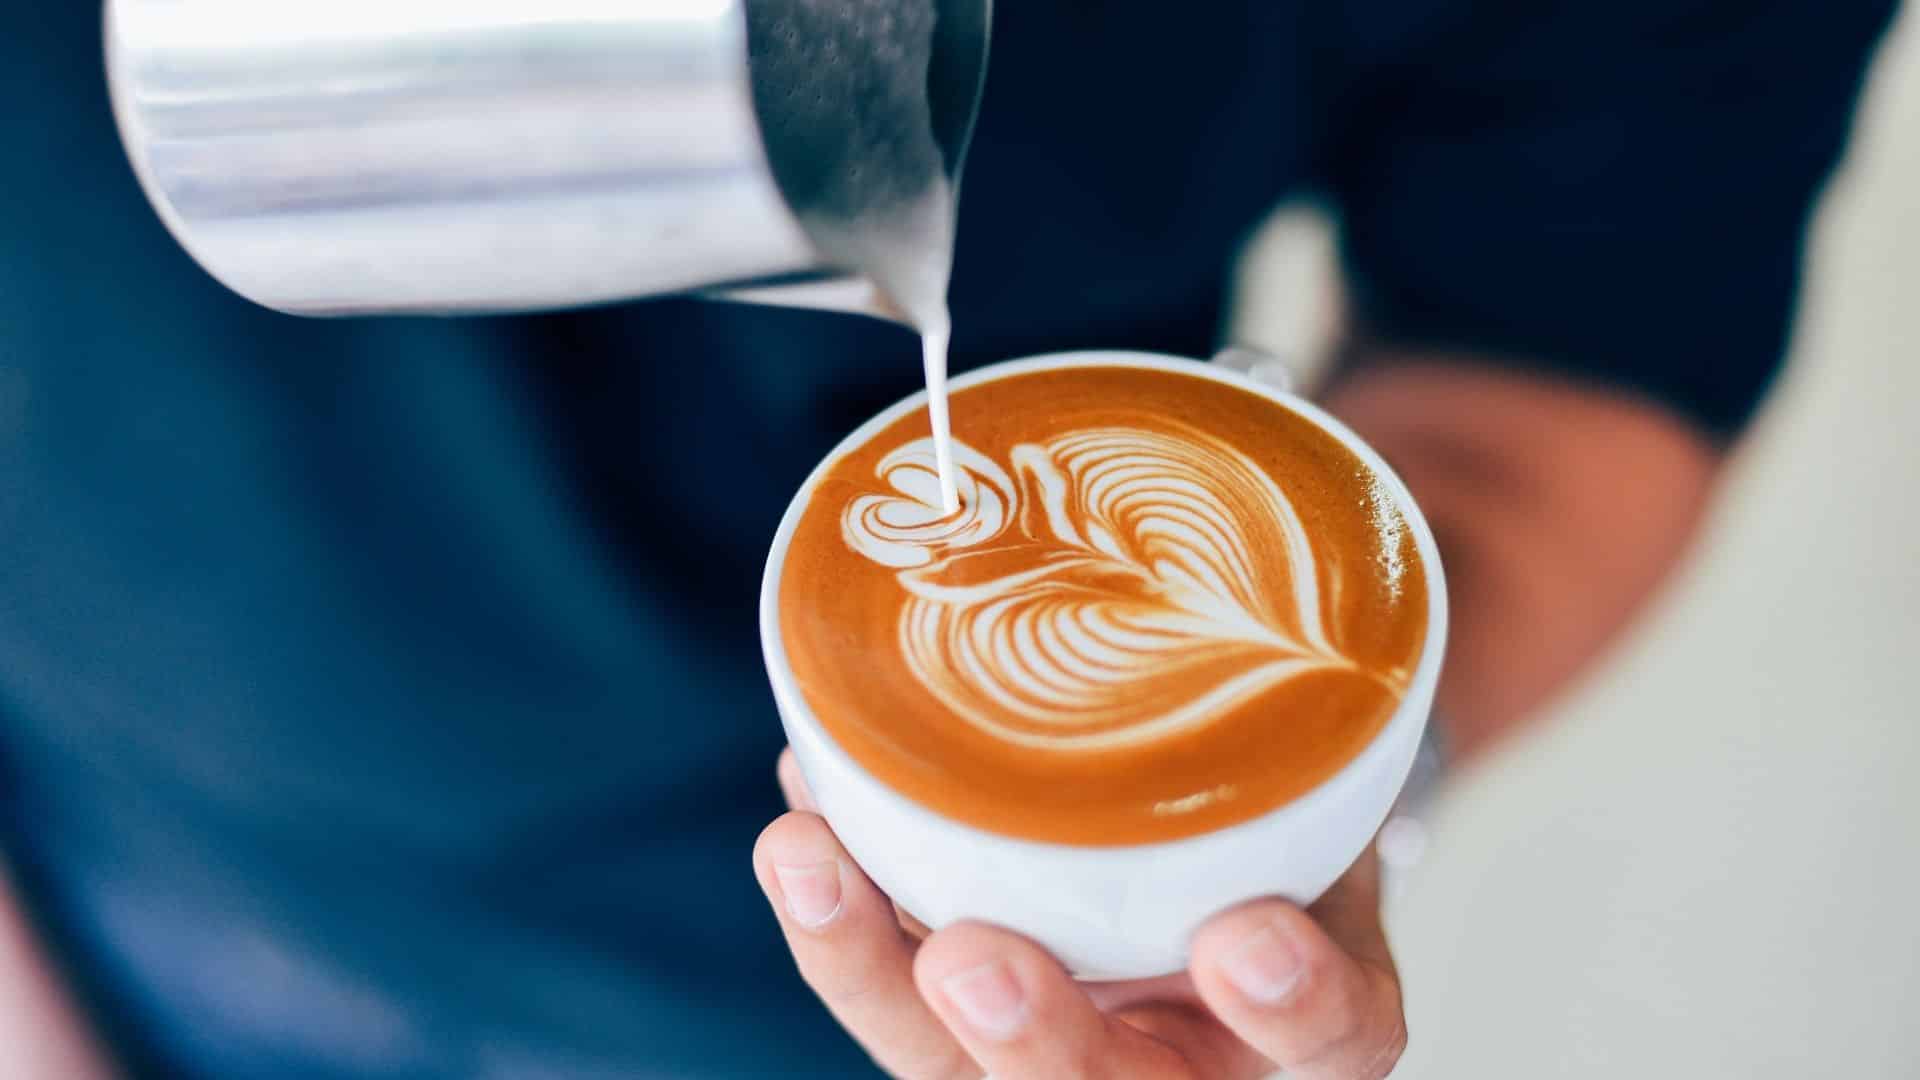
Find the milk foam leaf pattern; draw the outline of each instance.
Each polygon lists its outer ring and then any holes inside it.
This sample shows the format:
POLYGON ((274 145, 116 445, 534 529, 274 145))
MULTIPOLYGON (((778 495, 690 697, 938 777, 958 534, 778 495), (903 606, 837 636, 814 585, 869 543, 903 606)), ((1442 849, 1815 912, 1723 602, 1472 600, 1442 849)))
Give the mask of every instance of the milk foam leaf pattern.
MULTIPOLYGON (((905 595, 898 626, 899 647, 918 681, 958 717, 995 738, 1039 749, 1081 751, 1128 747, 1190 731, 1297 677, 1327 670, 1352 671, 1377 682, 1330 643, 1312 545, 1292 502, 1259 465, 1215 437, 1154 418, 1155 428, 1102 425, 1011 448, 1008 470, 962 442, 953 444, 963 486, 961 512, 942 517, 929 440, 913 442, 886 456, 877 470, 895 494, 855 497, 842 514, 843 535, 854 550, 894 570, 905 595)), ((1384 686, 1397 697, 1405 693, 1404 678, 1388 676, 1384 686)))

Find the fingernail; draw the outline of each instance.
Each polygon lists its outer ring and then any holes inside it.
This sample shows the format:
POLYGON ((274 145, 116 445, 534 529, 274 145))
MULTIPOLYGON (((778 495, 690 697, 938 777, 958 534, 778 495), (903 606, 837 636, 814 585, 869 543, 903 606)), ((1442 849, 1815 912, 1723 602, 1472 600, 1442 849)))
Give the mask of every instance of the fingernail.
POLYGON ((1271 1006, 1280 1004, 1289 998, 1300 983, 1304 970, 1300 955, 1275 927, 1267 926, 1245 938, 1222 959, 1220 967, 1228 979, 1245 997, 1258 1004, 1271 1006))
POLYGON ((1027 1008, 1025 995, 1019 983, 1003 963, 996 961, 949 976, 942 981, 943 991, 971 1028, 992 1041, 1003 1041, 1013 1038, 1027 1023, 1027 1008))
POLYGON ((827 860, 807 865, 774 865, 774 871, 790 917, 807 929, 820 929, 839 915, 842 903, 839 867, 835 860, 827 860))

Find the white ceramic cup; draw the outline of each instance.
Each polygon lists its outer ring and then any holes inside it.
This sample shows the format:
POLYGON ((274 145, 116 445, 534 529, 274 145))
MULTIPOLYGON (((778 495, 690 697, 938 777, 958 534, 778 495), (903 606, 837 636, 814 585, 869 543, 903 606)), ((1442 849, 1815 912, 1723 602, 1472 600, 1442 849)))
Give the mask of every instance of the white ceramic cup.
POLYGON ((901 402, 864 424, 841 443, 798 492, 776 533, 763 581, 760 617, 764 653, 782 723, 819 809, 861 868, 902 908, 933 929, 971 919, 1009 928, 1040 943, 1083 979, 1147 978, 1184 969, 1191 936, 1211 915, 1253 898, 1275 896, 1310 904, 1359 857, 1390 812, 1417 752, 1432 704, 1447 628, 1446 590, 1435 540, 1410 494, 1381 458, 1348 428, 1308 401, 1225 368, 1186 359, 1129 352, 1082 352, 1025 358, 980 369, 952 381, 955 393, 981 383, 1043 370, 1100 366, 1163 370, 1222 382, 1268 398, 1331 434, 1375 471, 1405 516, 1427 573, 1429 619, 1423 650, 1404 700, 1378 736, 1334 776, 1304 795, 1257 818, 1190 838, 1126 846, 1075 846, 1011 838, 957 822, 909 800, 866 771, 831 738, 800 693, 783 648, 778 603, 785 556, 811 494, 833 462, 867 442, 908 412, 925 407, 924 392, 901 402))

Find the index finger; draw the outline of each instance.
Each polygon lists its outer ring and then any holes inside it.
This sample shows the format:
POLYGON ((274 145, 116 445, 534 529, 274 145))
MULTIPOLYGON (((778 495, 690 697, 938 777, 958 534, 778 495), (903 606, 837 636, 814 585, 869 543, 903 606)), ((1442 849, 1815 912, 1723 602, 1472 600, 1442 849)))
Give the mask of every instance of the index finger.
POLYGON ((890 900, 863 874, 820 817, 796 811, 779 818, 764 831, 753 855, 754 871, 775 912, 802 977, 845 1028, 891 1074, 911 1080, 949 1080, 979 1076, 979 1070, 921 998, 913 980, 914 946, 896 923, 890 900))
POLYGON ((793 810, 817 813, 818 807, 802 773, 793 750, 789 747, 784 749, 778 758, 776 770, 777 781, 789 808, 793 810))
MULTIPOLYGON (((793 750, 789 747, 782 751, 777 763, 777 777, 779 786, 790 809, 812 813, 820 812, 817 803, 801 771, 793 750)), ((930 934, 931 930, 911 914, 895 904, 895 914, 898 922, 915 941, 922 940, 930 934)))

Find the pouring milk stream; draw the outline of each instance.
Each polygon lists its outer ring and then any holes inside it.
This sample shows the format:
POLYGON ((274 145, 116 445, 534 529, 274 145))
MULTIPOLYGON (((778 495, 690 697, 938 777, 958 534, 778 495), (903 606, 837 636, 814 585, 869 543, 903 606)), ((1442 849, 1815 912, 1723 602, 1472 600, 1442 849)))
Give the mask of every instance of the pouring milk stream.
POLYGON ((944 513, 958 511, 945 380, 951 327, 947 298, 953 260, 959 160, 950 161, 939 140, 930 86, 941 14, 937 0, 834 0, 830 2, 749 6, 749 36, 756 67, 755 104, 775 177, 809 239, 829 263, 862 273, 875 287, 888 307, 920 333, 944 513))

